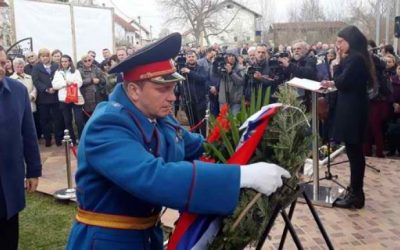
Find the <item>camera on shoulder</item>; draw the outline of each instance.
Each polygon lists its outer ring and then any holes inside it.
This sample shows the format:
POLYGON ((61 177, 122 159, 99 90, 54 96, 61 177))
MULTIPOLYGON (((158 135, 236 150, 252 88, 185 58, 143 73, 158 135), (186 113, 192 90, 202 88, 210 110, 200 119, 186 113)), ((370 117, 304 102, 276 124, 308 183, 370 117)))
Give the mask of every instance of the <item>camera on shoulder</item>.
POLYGON ((279 53, 275 53, 273 56, 273 57, 280 58, 288 57, 289 59, 290 56, 288 52, 277 52, 279 53))
POLYGON ((257 65, 254 65, 250 66, 247 70, 247 74, 248 76, 253 77, 253 76, 256 71, 261 72, 262 72, 262 67, 261 67, 257 65))
POLYGON ((185 53, 181 52, 180 52, 175 59, 175 64, 178 70, 178 71, 186 66, 186 57, 185 53))
POLYGON ((225 67, 226 61, 226 54, 224 53, 218 53, 215 58, 213 64, 213 66, 214 72, 221 73, 225 73, 226 71, 225 67))

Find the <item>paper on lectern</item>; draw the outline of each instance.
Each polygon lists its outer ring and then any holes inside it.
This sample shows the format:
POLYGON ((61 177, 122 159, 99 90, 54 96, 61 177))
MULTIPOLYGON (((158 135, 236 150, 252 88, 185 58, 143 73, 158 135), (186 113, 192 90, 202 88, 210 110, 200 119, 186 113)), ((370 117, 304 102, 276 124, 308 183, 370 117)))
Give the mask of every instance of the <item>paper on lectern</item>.
POLYGON ((287 82, 290 85, 295 87, 309 90, 314 91, 318 91, 322 90, 322 87, 321 82, 311 80, 307 79, 294 77, 295 78, 293 78, 287 82))

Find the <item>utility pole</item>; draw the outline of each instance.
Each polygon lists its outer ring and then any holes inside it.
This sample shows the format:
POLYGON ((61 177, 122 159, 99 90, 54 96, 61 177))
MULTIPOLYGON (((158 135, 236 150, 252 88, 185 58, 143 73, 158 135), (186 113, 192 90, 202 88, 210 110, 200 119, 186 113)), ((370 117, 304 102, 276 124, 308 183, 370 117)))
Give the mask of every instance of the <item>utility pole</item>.
POLYGON ((377 0, 376 5, 375 12, 376 10, 375 16, 376 14, 376 35, 375 40, 379 47, 380 41, 380 22, 381 12, 380 14, 381 6, 381 0, 377 0))
POLYGON ((141 22, 141 18, 142 17, 138 16, 139 30, 140 42, 140 46, 142 46, 142 31, 141 22))
POLYGON ((152 34, 152 25, 150 25, 150 41, 151 43, 153 39, 152 34))
MULTIPOLYGON (((399 10, 400 12, 400 0, 395 0, 395 16, 399 16, 400 15, 399 10)), ((397 55, 398 52, 398 37, 397 39, 394 35, 393 40, 393 42, 394 50, 397 55)))
POLYGON ((386 10, 386 15, 385 32, 385 44, 389 44, 389 29, 391 17, 391 11, 389 7, 387 5, 386 10))

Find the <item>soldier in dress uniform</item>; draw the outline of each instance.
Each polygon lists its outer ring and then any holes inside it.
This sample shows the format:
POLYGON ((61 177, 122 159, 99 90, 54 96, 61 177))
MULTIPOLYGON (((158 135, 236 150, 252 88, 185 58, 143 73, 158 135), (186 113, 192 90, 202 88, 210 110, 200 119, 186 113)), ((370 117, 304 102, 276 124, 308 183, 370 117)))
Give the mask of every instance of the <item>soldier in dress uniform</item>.
POLYGON ((282 177, 289 177, 289 173, 277 165, 266 163, 255 163, 245 167, 237 165, 204 163, 196 160, 203 152, 204 138, 199 134, 193 134, 181 127, 171 114, 172 107, 175 100, 174 89, 176 82, 183 79, 177 72, 171 61, 178 53, 181 45, 181 37, 179 33, 174 33, 137 51, 125 60, 111 69, 110 73, 123 72, 125 82, 117 84, 108 101, 99 104, 84 129, 78 151, 78 169, 76 174, 78 209, 75 222, 70 234, 67 249, 163 249, 163 236, 159 223, 159 216, 162 206, 195 213, 228 215, 234 211, 238 201, 240 187, 252 188, 268 195, 282 185, 282 177))

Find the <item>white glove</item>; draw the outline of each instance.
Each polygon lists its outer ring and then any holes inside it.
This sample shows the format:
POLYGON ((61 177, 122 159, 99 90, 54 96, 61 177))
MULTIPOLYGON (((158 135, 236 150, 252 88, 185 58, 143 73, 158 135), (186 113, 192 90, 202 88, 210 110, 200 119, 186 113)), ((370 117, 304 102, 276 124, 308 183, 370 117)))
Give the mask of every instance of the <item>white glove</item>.
POLYGON ((283 186, 282 177, 290 178, 290 173, 286 170, 275 164, 263 162, 260 162, 252 164, 241 166, 240 188, 251 188, 268 196, 272 193, 275 192, 278 187, 283 186))

